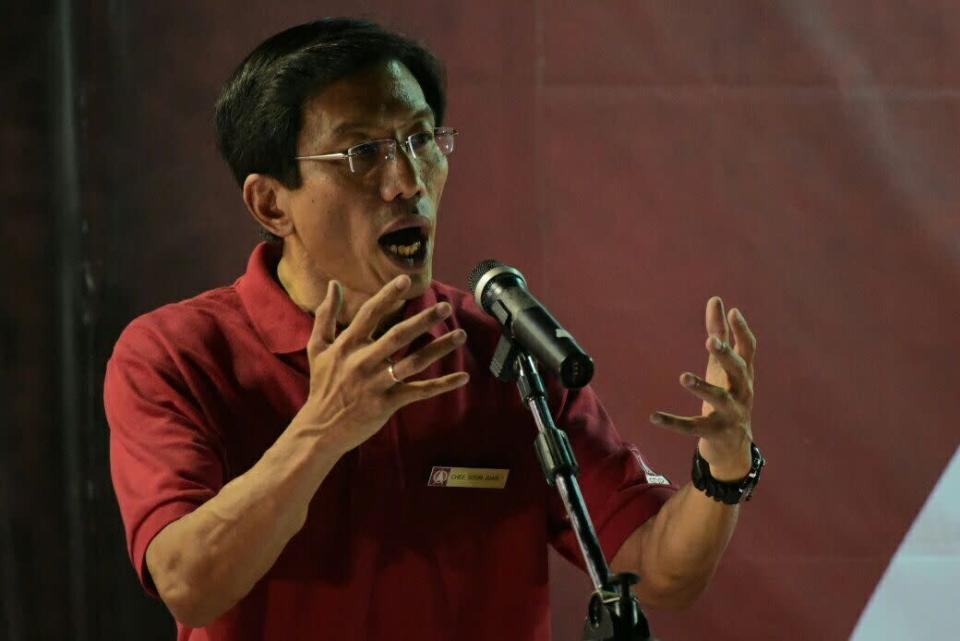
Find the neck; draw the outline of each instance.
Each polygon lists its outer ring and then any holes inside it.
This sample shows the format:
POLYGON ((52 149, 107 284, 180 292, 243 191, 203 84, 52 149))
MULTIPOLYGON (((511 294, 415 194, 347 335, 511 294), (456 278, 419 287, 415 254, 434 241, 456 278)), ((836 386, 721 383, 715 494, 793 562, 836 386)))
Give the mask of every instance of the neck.
MULTIPOLYGON (((333 277, 321 273, 305 253, 294 248, 289 242, 284 242, 282 255, 277 266, 277 279, 293 302, 301 309, 312 315, 325 298, 329 282, 333 277)), ((337 320, 338 326, 343 327, 349 325, 364 302, 370 298, 370 294, 353 290, 340 280, 344 299, 337 320)), ((402 319, 403 302, 401 301, 394 310, 384 317, 374 335, 378 335, 402 319)))
POLYGON ((322 302, 328 286, 328 280, 319 281, 305 277, 309 272, 296 252, 291 250, 289 243, 284 242, 282 254, 277 267, 277 278, 284 289, 293 302, 303 310, 312 314, 322 302))

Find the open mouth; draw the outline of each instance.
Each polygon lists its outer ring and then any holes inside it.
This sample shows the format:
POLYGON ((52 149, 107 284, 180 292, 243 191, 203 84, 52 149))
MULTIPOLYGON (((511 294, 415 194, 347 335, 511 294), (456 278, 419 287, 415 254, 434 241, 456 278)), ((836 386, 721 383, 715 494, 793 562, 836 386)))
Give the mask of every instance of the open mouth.
POLYGON ((390 232, 383 235, 377 240, 386 255, 401 266, 407 268, 417 268, 423 265, 427 256, 428 244, 428 238, 423 228, 418 226, 412 226, 390 232))

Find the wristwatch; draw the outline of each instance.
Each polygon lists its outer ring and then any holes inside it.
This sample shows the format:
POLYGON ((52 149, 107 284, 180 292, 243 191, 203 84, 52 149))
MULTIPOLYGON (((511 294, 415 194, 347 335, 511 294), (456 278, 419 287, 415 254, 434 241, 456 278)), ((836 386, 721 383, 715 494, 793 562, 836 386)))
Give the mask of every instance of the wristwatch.
POLYGON ((758 447, 751 443, 751 467, 747 475, 739 481, 727 482, 718 481, 711 475, 709 463, 699 454, 699 449, 695 448, 692 471, 692 482, 695 488, 702 491, 715 500, 730 505, 735 505, 750 499, 757 484, 765 461, 758 447))

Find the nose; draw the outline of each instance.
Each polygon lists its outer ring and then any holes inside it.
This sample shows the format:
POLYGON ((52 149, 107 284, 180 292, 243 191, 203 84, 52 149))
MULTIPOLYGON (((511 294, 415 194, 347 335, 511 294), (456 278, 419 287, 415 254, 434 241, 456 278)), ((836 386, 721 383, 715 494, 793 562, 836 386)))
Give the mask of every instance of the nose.
POLYGON ((423 195, 425 188, 422 173, 417 163, 402 146, 398 146, 393 158, 385 160, 380 182, 380 191, 382 199, 388 203, 398 198, 405 200, 415 199, 423 195))

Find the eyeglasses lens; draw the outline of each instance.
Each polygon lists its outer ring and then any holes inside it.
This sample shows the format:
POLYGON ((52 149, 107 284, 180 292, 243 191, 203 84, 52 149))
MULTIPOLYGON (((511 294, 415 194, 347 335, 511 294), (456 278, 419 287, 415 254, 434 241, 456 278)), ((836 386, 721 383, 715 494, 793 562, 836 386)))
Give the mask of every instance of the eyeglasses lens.
MULTIPOLYGON (((431 132, 423 132, 410 136, 403 144, 410 156, 424 164, 431 164, 436 162, 443 156, 451 154, 454 149, 454 138, 456 131, 451 129, 438 129, 431 132)), ((382 163, 396 158, 398 143, 394 140, 386 139, 364 143, 351 148, 348 152, 350 170, 355 174, 366 175, 379 167, 382 163)))

